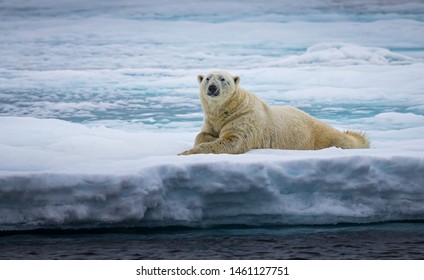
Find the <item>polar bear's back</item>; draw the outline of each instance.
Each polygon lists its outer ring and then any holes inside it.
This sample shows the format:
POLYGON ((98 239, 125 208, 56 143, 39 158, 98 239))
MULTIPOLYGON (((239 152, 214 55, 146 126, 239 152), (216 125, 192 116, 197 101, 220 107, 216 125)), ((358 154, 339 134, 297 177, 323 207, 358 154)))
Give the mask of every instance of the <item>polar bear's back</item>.
POLYGON ((322 121, 297 108, 289 106, 270 106, 253 94, 245 90, 242 91, 249 97, 253 110, 252 123, 256 127, 254 139, 255 140, 251 148, 266 148, 279 149, 302 150, 316 150, 331 147, 337 147, 345 149, 360 148, 369 148, 369 142, 363 133, 350 131, 342 132, 322 121))
POLYGON ((289 106, 270 106, 270 117, 273 121, 273 131, 271 135, 276 138, 271 142, 273 143, 272 148, 281 149, 306 150, 313 149, 313 134, 311 131, 312 124, 314 123, 314 118, 311 116, 296 108, 289 106))
POLYGON ((312 150, 321 149, 333 146, 343 148, 364 148, 369 146, 369 143, 363 134, 351 132, 342 132, 336 129, 322 121, 296 108, 289 106, 270 106, 271 118, 274 122, 274 126, 275 130, 273 134, 276 138, 273 142, 277 145, 272 148, 285 149, 312 150))

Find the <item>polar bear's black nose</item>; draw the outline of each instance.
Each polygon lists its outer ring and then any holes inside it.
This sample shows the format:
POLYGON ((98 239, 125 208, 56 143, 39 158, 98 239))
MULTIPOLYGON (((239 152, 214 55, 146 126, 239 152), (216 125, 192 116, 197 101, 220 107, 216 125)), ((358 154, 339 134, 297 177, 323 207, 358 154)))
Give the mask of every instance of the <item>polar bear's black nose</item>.
POLYGON ((217 96, 219 94, 219 90, 218 90, 217 86, 216 86, 212 84, 213 85, 209 85, 208 90, 208 95, 211 96, 217 96))
POLYGON ((215 85, 211 85, 208 87, 208 91, 212 93, 215 93, 217 91, 217 87, 215 85))

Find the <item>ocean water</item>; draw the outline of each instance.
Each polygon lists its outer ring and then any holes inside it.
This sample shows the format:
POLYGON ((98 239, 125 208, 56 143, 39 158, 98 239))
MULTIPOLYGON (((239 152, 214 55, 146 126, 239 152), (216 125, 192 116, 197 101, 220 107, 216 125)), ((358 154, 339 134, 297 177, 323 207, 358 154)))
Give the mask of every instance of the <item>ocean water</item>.
POLYGON ((424 255, 424 47, 424 5, 423 1, 371 0, 249 1, 169 1, 62 1, 44 0, 16 1, 2 0, 0 7, 0 259, 422 259, 424 255), (182 157, 177 154, 190 148, 202 124, 203 115, 199 100, 196 76, 221 68, 241 77, 241 86, 251 91, 270 104, 295 106, 343 130, 363 130, 373 143, 369 150, 342 150, 334 148, 315 151, 254 150, 242 155, 201 155, 182 157))
POLYGON ((248 228, 244 227, 222 227, 210 229, 170 228, 165 229, 125 228, 110 230, 72 231, 50 231, 28 232, 24 234, 9 233, 1 237, 0 242, 3 249, 0 253, 0 259, 154 259, 178 259, 182 260, 203 259, 223 259, 228 260, 251 259, 298 259, 319 259, 330 260, 334 259, 369 260, 377 259, 382 260, 423 259, 424 255, 422 248, 424 244, 424 239, 422 234, 424 227, 422 223, 403 223, 396 223, 357 225, 277 227, 248 228))

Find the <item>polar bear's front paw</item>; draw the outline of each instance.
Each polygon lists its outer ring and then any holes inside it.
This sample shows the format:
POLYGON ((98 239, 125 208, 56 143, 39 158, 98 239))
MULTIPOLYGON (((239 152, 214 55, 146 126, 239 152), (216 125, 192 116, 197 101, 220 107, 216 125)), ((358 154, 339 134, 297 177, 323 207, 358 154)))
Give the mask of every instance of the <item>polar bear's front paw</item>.
POLYGON ((201 153, 198 149, 194 148, 183 152, 177 155, 188 155, 197 154, 201 153))
POLYGON ((191 149, 181 153, 178 155, 185 155, 198 154, 202 154, 211 153, 209 145, 205 143, 203 143, 191 149))
POLYGON ((178 154, 179 156, 183 155, 187 155, 194 154, 190 151, 192 150, 189 150, 185 151, 181 153, 178 154))

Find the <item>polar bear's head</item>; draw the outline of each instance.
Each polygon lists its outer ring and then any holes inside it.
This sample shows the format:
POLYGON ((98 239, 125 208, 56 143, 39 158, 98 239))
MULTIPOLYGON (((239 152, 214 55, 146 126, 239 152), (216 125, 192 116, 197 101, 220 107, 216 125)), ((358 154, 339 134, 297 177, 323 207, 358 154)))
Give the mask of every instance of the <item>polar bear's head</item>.
POLYGON ((200 85, 200 93, 202 97, 211 100, 218 100, 228 99, 235 91, 239 85, 240 79, 238 76, 233 76, 227 72, 223 71, 213 72, 206 76, 198 75, 197 79, 200 85))

